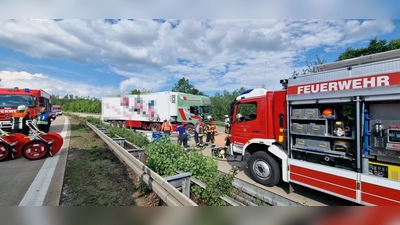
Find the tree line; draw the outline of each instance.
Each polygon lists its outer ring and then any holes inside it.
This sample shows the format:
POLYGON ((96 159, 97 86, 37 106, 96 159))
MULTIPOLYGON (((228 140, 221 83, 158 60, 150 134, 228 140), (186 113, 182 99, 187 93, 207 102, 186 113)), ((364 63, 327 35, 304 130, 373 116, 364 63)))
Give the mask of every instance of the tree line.
MULTIPOLYGON (((57 96, 53 96, 52 103, 54 105, 61 105, 64 111, 82 112, 91 113, 101 113, 101 99, 94 98, 73 96, 71 93, 62 97, 57 96)), ((356 48, 348 47, 343 53, 339 54, 337 61, 383 52, 391 50, 400 49, 400 38, 392 40, 389 42, 385 40, 378 40, 375 38, 371 40, 367 47, 356 48)), ((217 92, 212 96, 208 96, 211 101, 211 114, 216 121, 222 121, 225 115, 230 115, 230 103, 242 92, 248 88, 241 87, 233 91, 223 90, 222 93, 217 92)), ((188 82, 190 81, 184 77, 175 83, 171 91, 176 92, 181 92, 191 94, 207 96, 207 95, 200 91, 188 82)), ((293 76, 305 75, 317 72, 316 71, 315 67, 325 63, 325 60, 318 57, 317 54, 317 59, 311 62, 307 61, 306 60, 307 68, 300 72, 296 71, 293 72, 293 76)), ((133 89, 130 94, 135 94, 152 93, 152 90, 140 89, 133 89)), ((121 96, 121 94, 117 94, 116 96, 121 96)))
POLYGON ((58 105, 62 106, 64 112, 65 111, 77 112, 88 113, 101 113, 101 99, 94 98, 90 99, 90 98, 77 97, 73 98, 65 97, 65 96, 61 98, 58 96, 54 96, 53 94, 51 102, 53 106, 54 105, 58 105))

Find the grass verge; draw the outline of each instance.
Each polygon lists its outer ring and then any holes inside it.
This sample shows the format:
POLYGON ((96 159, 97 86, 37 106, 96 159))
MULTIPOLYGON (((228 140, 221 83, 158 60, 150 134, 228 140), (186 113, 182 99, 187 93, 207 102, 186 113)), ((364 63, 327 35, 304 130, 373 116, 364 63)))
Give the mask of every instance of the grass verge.
POLYGON ((86 126, 84 120, 76 116, 69 116, 71 124, 71 140, 68 152, 68 156, 60 202, 60 206, 146 206, 157 205, 158 201, 157 197, 154 193, 138 188, 139 184, 138 177, 132 170, 127 168, 112 152, 108 147, 90 128, 86 126))

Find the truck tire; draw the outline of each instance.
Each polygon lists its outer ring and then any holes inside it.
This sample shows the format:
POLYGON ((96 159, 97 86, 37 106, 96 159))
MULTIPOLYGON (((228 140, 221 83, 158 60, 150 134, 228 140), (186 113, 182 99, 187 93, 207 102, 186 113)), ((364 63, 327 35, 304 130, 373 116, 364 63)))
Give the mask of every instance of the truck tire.
POLYGON ((190 124, 187 124, 185 127, 186 131, 190 136, 194 136, 194 126, 190 124))
POLYGON ((276 160, 265 152, 263 151, 260 151, 253 153, 250 158, 248 164, 249 169, 254 180, 261 184, 262 184, 269 187, 275 186, 280 180, 281 174, 280 167, 276 160))
POLYGON ((118 121, 117 124, 119 128, 124 128, 125 126, 125 122, 123 121, 118 121))
POLYGON ((113 127, 116 127, 117 123, 116 121, 110 121, 110 125, 113 127))
POLYGON ((152 123, 151 126, 151 130, 154 131, 158 131, 158 123, 152 123))

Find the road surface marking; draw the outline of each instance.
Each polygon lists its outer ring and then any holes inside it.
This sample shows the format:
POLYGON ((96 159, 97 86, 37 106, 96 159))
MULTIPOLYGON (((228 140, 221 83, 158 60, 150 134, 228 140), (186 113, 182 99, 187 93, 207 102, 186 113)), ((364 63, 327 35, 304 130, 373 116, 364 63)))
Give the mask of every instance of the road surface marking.
MULTIPOLYGON (((23 198, 18 206, 42 206, 49 187, 58 162, 60 153, 68 144, 64 141, 63 145, 61 149, 55 156, 46 158, 46 159, 43 165, 23 198)), ((61 134, 60 134, 65 141, 66 137, 68 126, 68 119, 69 118, 65 117, 65 122, 61 134)))

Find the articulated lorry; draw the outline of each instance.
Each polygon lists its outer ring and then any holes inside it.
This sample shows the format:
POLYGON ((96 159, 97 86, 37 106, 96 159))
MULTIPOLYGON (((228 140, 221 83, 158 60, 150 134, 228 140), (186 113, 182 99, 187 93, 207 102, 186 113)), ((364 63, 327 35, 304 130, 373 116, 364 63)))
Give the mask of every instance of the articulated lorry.
POLYGON ((282 90, 271 91, 261 88, 248 90, 240 94, 231 105, 230 154, 229 158, 247 162, 251 177, 256 181, 267 186, 274 186, 280 182, 295 183, 364 205, 378 205, 383 206, 400 205, 400 56, 400 50, 390 51, 322 65, 317 67, 318 73, 281 80, 282 90))
POLYGON ((103 121, 111 123, 111 125, 116 126, 130 128, 156 131, 160 131, 164 118, 171 122, 174 131, 179 123, 180 124, 184 125, 189 133, 193 132, 194 125, 199 119, 200 117, 205 118, 210 114, 210 100, 207 96, 194 95, 177 92, 159 92, 155 93, 149 93, 137 95, 127 95, 119 97, 106 97, 102 98, 102 108, 101 117, 103 121))

